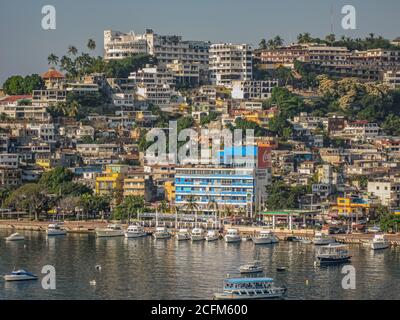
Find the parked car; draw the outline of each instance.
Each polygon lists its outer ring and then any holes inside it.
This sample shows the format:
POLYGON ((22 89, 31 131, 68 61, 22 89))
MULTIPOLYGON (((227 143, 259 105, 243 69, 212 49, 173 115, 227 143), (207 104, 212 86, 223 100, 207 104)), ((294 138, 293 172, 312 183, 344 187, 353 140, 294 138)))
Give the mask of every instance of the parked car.
POLYGON ((368 232, 373 233, 377 233, 381 232, 381 230, 379 226, 372 226, 374 227, 369 227, 367 230, 368 232))

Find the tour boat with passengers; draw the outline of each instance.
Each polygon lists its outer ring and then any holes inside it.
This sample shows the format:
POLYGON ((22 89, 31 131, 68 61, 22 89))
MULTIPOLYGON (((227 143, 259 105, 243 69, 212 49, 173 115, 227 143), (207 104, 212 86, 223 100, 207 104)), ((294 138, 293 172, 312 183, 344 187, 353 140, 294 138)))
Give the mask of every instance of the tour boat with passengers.
POLYGON ((156 229, 153 235, 155 239, 169 239, 171 236, 171 234, 166 227, 156 227, 156 229))
POLYGON ((389 248, 390 244, 389 243, 386 239, 384 235, 377 235, 379 234, 375 235, 372 241, 371 242, 371 249, 376 250, 384 249, 389 248))
POLYGON ((7 241, 20 241, 25 240, 25 237, 22 235, 18 233, 14 233, 4 239, 7 241))
POLYGON ((237 229, 228 229, 226 234, 224 238, 225 240, 225 242, 230 243, 237 242, 241 242, 241 238, 239 233, 237 229))
POLYGON ((332 243, 335 243, 335 239, 321 232, 317 232, 319 233, 316 233, 314 238, 313 241, 314 245, 328 245, 332 243))
POLYGON ((99 237, 113 237, 124 236, 124 231, 121 226, 122 225, 116 224, 110 224, 105 228, 97 228, 96 231, 96 235, 99 237))
POLYGON ((46 230, 47 236, 51 236, 66 235, 67 233, 67 231, 61 228, 58 224, 54 223, 53 224, 49 224, 48 227, 47 232, 46 230))
POLYGON ((272 278, 258 277, 252 278, 228 278, 224 280, 222 293, 215 293, 213 297, 216 300, 242 300, 265 299, 282 298, 286 292, 287 289, 284 287, 279 287, 275 286, 272 278))
POLYGON ((37 280, 38 278, 36 275, 21 269, 22 270, 13 271, 9 274, 6 274, 4 277, 5 281, 16 281, 33 280, 37 280))
POLYGON ((351 258, 351 255, 350 255, 346 245, 339 244, 335 243, 329 243, 331 244, 325 246, 321 246, 317 252, 316 257, 317 261, 315 262, 320 265, 333 264, 337 264, 342 263, 349 262, 351 258))
POLYGON ((271 244, 279 242, 279 240, 276 235, 275 236, 271 230, 261 230, 256 236, 252 238, 254 244, 271 244))
POLYGON ((177 232, 175 236, 178 241, 181 241, 190 240, 191 236, 188 230, 189 229, 183 228, 181 229, 179 229, 178 234, 177 232))
POLYGON ((147 235, 142 226, 134 225, 130 225, 127 229, 125 233, 125 238, 136 238, 143 237, 147 235))

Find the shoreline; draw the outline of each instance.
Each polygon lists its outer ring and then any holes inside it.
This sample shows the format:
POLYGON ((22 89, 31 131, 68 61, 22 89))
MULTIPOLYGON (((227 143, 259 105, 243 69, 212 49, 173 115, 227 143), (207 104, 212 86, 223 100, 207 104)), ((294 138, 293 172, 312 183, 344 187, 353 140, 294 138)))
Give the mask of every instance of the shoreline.
MULTIPOLYGON (((46 231, 48 225, 52 221, 29 221, 7 220, 0 220, 0 229, 7 230, 18 230, 44 232, 46 231)), ((63 226, 69 233, 90 234, 95 234, 95 228, 105 228, 110 222, 103 220, 96 220, 92 221, 64 221, 63 226)), ((312 240, 316 230, 306 229, 297 230, 279 229, 272 230, 281 241, 286 241, 287 237, 294 236, 306 240, 312 240)), ((348 234, 330 235, 339 242, 351 244, 362 244, 373 239, 374 234, 358 233, 354 233, 352 234, 348 234)), ((237 228, 242 236, 249 236, 263 229, 262 227, 238 226, 234 225, 225 225, 224 228, 237 228)), ((400 234, 387 234, 385 235, 392 246, 400 246, 400 234)), ((146 232, 151 233, 154 231, 154 227, 145 227, 146 232)), ((127 227, 127 224, 120 224, 124 227, 127 227)), ((171 228, 173 232, 177 231, 173 228, 171 228)))

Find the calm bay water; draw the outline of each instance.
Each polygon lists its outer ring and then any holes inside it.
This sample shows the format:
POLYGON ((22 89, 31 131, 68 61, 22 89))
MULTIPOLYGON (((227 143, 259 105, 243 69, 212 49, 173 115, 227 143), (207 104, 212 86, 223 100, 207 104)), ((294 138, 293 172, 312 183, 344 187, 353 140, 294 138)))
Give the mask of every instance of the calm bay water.
POLYGON ((340 266, 320 267, 313 266, 315 251, 314 245, 288 242, 264 246, 254 246, 251 241, 234 244, 227 244, 223 241, 208 243, 178 242, 174 240, 155 240, 150 237, 138 239, 111 238, 107 239, 97 238, 93 235, 70 234, 62 237, 47 238, 44 232, 19 232, 27 238, 22 242, 5 242, 3 238, 12 232, 0 230, 0 276, 17 268, 23 268, 37 274, 42 278, 41 269, 43 265, 53 265, 56 269, 56 290, 42 290, 41 280, 29 282, 6 282, 0 279, 0 299, 210 299, 214 292, 221 290, 222 282, 228 273, 232 276, 236 274, 239 266, 259 259, 265 268, 266 276, 273 277, 278 285, 285 285, 288 289, 287 299, 400 299, 400 248, 396 248, 375 252, 366 247, 351 245, 352 264, 356 269, 356 290, 343 290, 341 286, 342 276, 340 266), (284 273, 275 271, 278 266, 289 267, 284 273), (100 272, 94 268, 98 263, 102 267, 100 272), (90 280, 96 280, 96 286, 90 286, 90 280))

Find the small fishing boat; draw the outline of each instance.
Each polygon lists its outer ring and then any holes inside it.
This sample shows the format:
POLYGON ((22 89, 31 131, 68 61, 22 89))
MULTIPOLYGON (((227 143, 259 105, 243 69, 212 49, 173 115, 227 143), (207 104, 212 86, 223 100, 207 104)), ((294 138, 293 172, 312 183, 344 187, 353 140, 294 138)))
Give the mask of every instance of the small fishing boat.
POLYGON ((51 236, 66 235, 67 233, 67 231, 63 229, 57 224, 49 224, 48 227, 47 232, 46 230, 47 236, 51 236))
POLYGON ((146 232, 145 232, 143 227, 136 225, 130 225, 127 229, 125 233, 125 238, 135 238, 147 236, 146 232))
POLYGON ((33 280, 37 280, 38 278, 36 275, 21 269, 22 270, 12 271, 10 274, 6 274, 4 277, 5 281, 18 281, 33 280))
POLYGON ((263 267, 261 266, 259 261, 254 261, 253 263, 247 264, 239 267, 239 269, 240 273, 245 274, 259 273, 263 271, 263 267))
POLYGON ((122 228, 119 224, 111 224, 104 228, 97 228, 96 231, 96 235, 99 237, 111 237, 124 236, 124 232, 122 228))
POLYGON ((156 239, 168 239, 172 236, 166 227, 156 227, 156 231, 153 233, 153 237, 156 239))
POLYGON ((390 246, 389 242, 386 239, 384 235, 380 235, 378 234, 376 235, 375 235, 370 245, 372 250, 379 250, 389 248, 390 246))
POLYGON ((223 287, 223 293, 214 293, 213 299, 218 300, 243 300, 266 299, 280 298, 283 297, 287 289, 284 287, 277 287, 275 286, 272 278, 265 278, 258 277, 254 278, 228 278, 224 280, 223 287))
POLYGON ((175 236, 178 241, 190 240, 190 236, 191 237, 189 232, 188 229, 184 228, 183 229, 179 229, 178 233, 175 236))
POLYGON ((351 257, 347 248, 347 246, 335 243, 330 243, 329 245, 323 246, 320 247, 316 255, 316 263, 320 265, 337 264, 348 262, 350 261, 351 257))
POLYGON ((22 235, 18 233, 14 233, 4 239, 7 241, 20 241, 25 240, 25 237, 22 235))
POLYGON ((217 231, 213 230, 209 230, 206 235, 205 240, 209 242, 211 241, 215 241, 219 239, 219 233, 217 231))
POLYGON ((286 241, 293 242, 300 242, 301 240, 299 237, 295 236, 288 236, 286 239, 286 241))
POLYGON ((204 230, 201 228, 194 228, 191 233, 191 240, 194 241, 203 241, 205 239, 204 236, 204 230))
POLYGON ((237 229, 228 229, 226 234, 224 238, 226 243, 230 243, 239 242, 241 241, 241 238, 237 229))
POLYGON ((282 271, 286 271, 287 269, 287 267, 277 267, 276 270, 282 272, 282 271))

